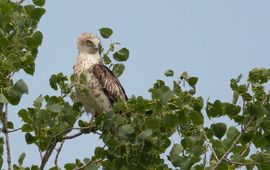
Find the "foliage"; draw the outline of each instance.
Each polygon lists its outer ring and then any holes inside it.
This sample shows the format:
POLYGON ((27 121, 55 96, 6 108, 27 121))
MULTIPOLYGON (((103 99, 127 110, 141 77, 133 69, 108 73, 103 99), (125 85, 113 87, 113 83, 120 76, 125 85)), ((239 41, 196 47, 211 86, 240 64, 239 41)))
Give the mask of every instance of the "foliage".
MULTIPOLYGON (((224 102, 220 100, 210 101, 196 95, 196 85, 199 79, 184 72, 180 76, 170 69, 163 74, 172 79, 172 84, 167 84, 162 80, 157 80, 149 90, 152 99, 146 99, 141 96, 131 96, 128 101, 119 100, 113 107, 113 112, 97 115, 92 123, 85 121, 81 116, 84 112, 81 103, 77 102, 73 86, 73 75, 69 78, 62 73, 52 75, 49 81, 51 88, 60 92, 60 95, 48 95, 38 96, 31 107, 20 110, 18 114, 24 124, 18 129, 13 129, 15 125, 8 118, 7 110, 4 110, 4 104, 18 105, 23 94, 27 94, 29 89, 23 80, 13 82, 12 75, 20 70, 24 70, 28 74, 33 75, 35 68, 35 59, 38 53, 38 48, 42 42, 42 33, 36 30, 38 22, 45 11, 42 7, 46 0, 33 0, 33 5, 24 5, 6 0, 0 0, 0 113, 4 138, 0 139, 0 165, 2 169, 4 146, 8 145, 7 135, 18 130, 25 135, 25 142, 30 145, 36 145, 42 156, 40 165, 34 165, 28 166, 23 163, 27 153, 22 153, 17 164, 13 164, 13 169, 23 169, 27 170, 44 169, 49 159, 53 159, 51 155, 56 149, 55 165, 49 169, 53 170, 60 169, 57 160, 65 141, 78 138, 83 134, 95 133, 100 136, 105 146, 95 148, 95 152, 92 157, 81 160, 77 159, 73 162, 66 162, 63 168, 68 170, 77 169, 89 169, 94 170, 99 168, 108 169, 184 169, 192 169, 196 170, 207 169, 234 169, 242 167, 249 169, 270 169, 270 163, 270 112, 269 91, 270 69, 254 69, 249 72, 248 80, 243 80, 241 75, 231 80, 230 85, 233 94, 232 102, 224 102), (180 143, 172 143, 170 139, 171 135, 179 135, 180 143), (234 123, 228 124, 220 120, 224 117, 228 117, 234 123), (212 123, 206 124, 208 118, 212 123)), ((118 48, 120 44, 116 42, 111 44, 106 51, 101 45, 99 50, 103 57, 105 62, 112 70, 116 76, 121 76, 125 68, 124 64, 129 58, 129 51, 126 47, 118 48)), ((113 36, 113 30, 109 28, 100 28, 100 34, 105 40, 113 36)))

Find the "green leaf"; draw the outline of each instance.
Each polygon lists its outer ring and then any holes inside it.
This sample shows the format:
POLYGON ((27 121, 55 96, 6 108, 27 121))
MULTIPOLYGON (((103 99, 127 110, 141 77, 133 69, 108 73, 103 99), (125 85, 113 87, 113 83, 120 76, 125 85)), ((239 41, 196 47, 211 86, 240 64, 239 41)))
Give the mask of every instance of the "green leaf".
POLYGON ((89 158, 84 158, 83 161, 86 165, 87 164, 91 161, 89 158))
POLYGON ((202 125, 204 122, 204 118, 202 114, 202 113, 196 111, 192 111, 190 114, 190 117, 194 124, 197 125, 202 125))
POLYGON ((102 28, 99 30, 102 37, 104 38, 108 38, 113 34, 113 30, 110 28, 102 28))
POLYGON ((76 166, 74 163, 68 163, 66 164, 65 164, 64 168, 67 170, 74 170, 76 166))
POLYGON ((91 164, 84 168, 84 170, 98 170, 99 168, 99 166, 97 164, 93 163, 91 163, 91 164))
POLYGON ((264 130, 268 133, 270 133, 270 119, 269 118, 265 118, 263 121, 262 126, 264 130))
POLYGON ((238 136, 236 135, 240 135, 238 134, 240 133, 236 127, 233 126, 229 127, 229 128, 226 135, 227 137, 228 138, 232 140, 236 140, 234 139, 238 136))
POLYGON ((173 89, 174 93, 179 94, 181 94, 182 91, 180 86, 179 83, 178 83, 175 81, 173 81, 173 89))
POLYGON ((31 170, 39 170, 39 167, 36 165, 32 165, 31 170))
POLYGON ((29 133, 26 133, 25 135, 25 139, 27 143, 27 144, 31 144, 35 142, 36 140, 36 138, 29 133))
POLYGON ((103 58, 105 64, 108 65, 106 64, 111 64, 112 62, 108 55, 104 55, 103 58))
POLYGON ((21 117, 24 122, 31 124, 33 123, 33 120, 30 116, 28 111, 24 109, 21 109, 18 114, 19 116, 20 117, 21 117))
POLYGON ((33 0, 33 3, 36 5, 41 7, 45 5, 45 0, 33 0))
POLYGON ((166 104, 173 98, 173 91, 169 90, 167 91, 163 94, 162 95, 160 100, 161 104, 165 105, 166 104))
POLYGON ((125 124, 127 125, 123 125, 120 129, 120 133, 124 133, 122 134, 127 135, 134 133, 134 131, 135 131, 133 126, 129 124, 125 124))
POLYGON ((40 97, 36 98, 36 100, 35 100, 33 105, 35 106, 33 107, 40 108, 42 107, 42 104, 45 98, 42 96, 38 96, 40 97))
POLYGON ((37 111, 36 114, 36 123, 39 123, 40 126, 44 125, 46 126, 49 122, 50 118, 50 114, 48 110, 45 110, 41 109, 37 111))
POLYGON ((169 129, 170 128, 175 128, 175 126, 176 126, 178 122, 178 118, 176 114, 166 114, 164 118, 163 119, 163 126, 169 129))
POLYGON ((14 129, 14 127, 13 122, 9 121, 8 120, 8 125, 7 125, 9 129, 14 129))
POLYGON ((182 146, 185 148, 193 148, 196 142, 196 138, 192 136, 188 137, 185 137, 181 142, 182 146))
POLYGON ((188 84, 192 87, 194 88, 197 83, 198 79, 198 77, 191 77, 187 79, 188 84))
POLYGON ((187 72, 183 72, 180 77, 181 81, 182 79, 186 80, 188 77, 188 73, 187 72))
POLYGON ((170 152, 170 155, 173 156, 174 155, 178 155, 183 151, 183 147, 179 144, 174 144, 170 152))
POLYGON ((238 92, 234 92, 233 95, 233 99, 232 103, 235 105, 237 102, 239 97, 239 93, 238 92))
POLYGON ((95 157, 103 159, 101 158, 104 158, 106 155, 106 151, 101 147, 96 147, 95 150, 95 157))
POLYGON ((137 143, 141 143, 148 139, 152 134, 154 132, 150 129, 148 129, 140 133, 137 137, 137 143))
POLYGON ((260 147, 265 147, 268 143, 269 145, 269 143, 266 137, 259 132, 255 133, 252 137, 252 140, 255 146, 259 148, 260 147))
POLYGON ((213 103, 208 102, 206 108, 206 110, 208 117, 212 118, 210 117, 217 117, 223 115, 223 113, 222 104, 220 100, 217 100, 213 103))
POLYGON ((25 66, 23 66, 23 70, 26 71, 24 72, 30 75, 33 75, 35 71, 35 64, 29 64, 25 66))
POLYGON ((55 103, 56 104, 52 104, 48 105, 47 109, 52 112, 59 113, 63 110, 64 107, 62 105, 55 103))
POLYGON ((42 16, 43 16, 46 11, 45 9, 41 8, 36 8, 32 10, 30 14, 30 17, 35 20, 38 21, 39 21, 42 16))
POLYGON ((224 136, 227 130, 227 125, 223 123, 215 123, 217 124, 212 124, 211 127, 213 129, 214 133, 215 136, 220 139, 224 136))
POLYGON ((28 88, 26 83, 21 79, 20 80, 16 82, 14 86, 11 88, 15 88, 13 89, 23 94, 28 93, 28 88))
POLYGON ((161 125, 160 124, 160 118, 156 117, 152 117, 152 118, 146 121, 145 123, 146 127, 150 129, 155 130, 159 129, 161 125))
POLYGON ((24 153, 22 153, 19 158, 18 160, 19 166, 22 166, 23 164, 23 162, 25 158, 26 154, 24 153))
POLYGON ((8 99, 3 95, 5 94, 0 94, 0 103, 9 103, 8 99))
POLYGON ((41 45, 43 39, 43 35, 40 31, 36 31, 33 35, 32 38, 35 44, 35 47, 37 47, 41 45))
POLYGON ((235 116, 239 114, 241 110, 241 107, 240 106, 236 106, 230 103, 228 103, 224 102, 223 104, 222 102, 222 106, 223 108, 224 114, 228 115, 230 117, 235 116))
POLYGON ((12 105, 17 105, 20 101, 21 98, 23 94, 28 93, 28 88, 25 82, 22 79, 18 81, 7 91, 7 95, 6 95, 8 99, 12 105))
POLYGON ((125 65, 121 63, 119 64, 114 64, 113 67, 112 71, 116 77, 120 77, 124 71, 125 69, 125 65))
POLYGON ((22 132, 32 132, 33 131, 32 126, 28 124, 24 124, 21 129, 22 132))
POLYGON ((174 71, 170 69, 168 70, 164 73, 166 75, 164 76, 171 77, 174 75, 174 71))
POLYGON ((120 62, 125 61, 129 58, 129 50, 127 48, 123 48, 113 54, 113 56, 115 60, 120 62))

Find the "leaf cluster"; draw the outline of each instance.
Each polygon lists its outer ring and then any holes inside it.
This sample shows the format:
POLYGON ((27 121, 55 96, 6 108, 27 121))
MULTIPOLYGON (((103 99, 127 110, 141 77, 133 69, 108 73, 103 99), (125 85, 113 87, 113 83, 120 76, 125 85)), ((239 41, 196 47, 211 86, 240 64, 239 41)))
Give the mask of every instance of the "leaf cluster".
MULTIPOLYGON (((110 69, 112 66, 112 70, 115 75, 115 76, 120 77, 123 73, 125 69, 125 65, 122 63, 128 60, 129 56, 129 50, 126 48, 121 48, 120 50, 116 50, 117 46, 118 46, 121 44, 117 42, 113 43, 111 43, 107 51, 105 52, 104 53, 104 49, 100 44, 99 51, 103 57, 104 61, 105 64, 109 65, 110 69), (115 63, 113 63, 111 59, 112 58, 117 62, 115 63), (112 57, 111 56, 112 54, 112 57)), ((113 30, 110 28, 108 28, 104 27, 106 28, 101 28, 100 31, 101 36, 106 39, 110 37, 113 33, 113 30)))

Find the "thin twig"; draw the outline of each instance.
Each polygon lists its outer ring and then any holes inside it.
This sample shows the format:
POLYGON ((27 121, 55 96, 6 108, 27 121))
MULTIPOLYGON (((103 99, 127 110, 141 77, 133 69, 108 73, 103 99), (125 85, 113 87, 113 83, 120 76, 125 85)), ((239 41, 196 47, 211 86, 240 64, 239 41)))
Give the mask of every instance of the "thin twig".
POLYGON ((67 129, 62 132, 61 132, 53 137, 52 137, 50 142, 43 157, 42 158, 41 164, 40 166, 40 170, 43 170, 44 169, 47 162, 52 153, 55 148, 57 144, 57 138, 65 134, 70 132, 71 131, 75 129, 76 130, 90 129, 93 126, 88 126, 90 127, 75 128, 71 128, 67 129))
POLYGON ((83 170, 87 167, 93 163, 98 163, 104 160, 100 159, 99 159, 95 161, 91 161, 84 165, 75 169, 76 170, 83 170))
POLYGON ((228 159, 224 159, 224 161, 228 162, 228 163, 237 165, 242 166, 248 166, 252 165, 256 165, 259 163, 253 162, 249 162, 243 163, 245 162, 239 162, 228 159))
POLYGON ((9 130, 6 132, 10 133, 15 132, 21 130, 21 128, 16 128, 18 129, 9 130))
POLYGON ((239 134, 233 142, 231 146, 229 148, 223 155, 219 160, 216 165, 212 168, 210 169, 215 170, 216 170, 225 159, 227 159, 227 157, 228 155, 238 142, 241 137, 245 132, 254 119, 254 117, 251 117, 251 118, 247 124, 246 125, 244 129, 243 127, 243 131, 240 133, 239 134))
POLYGON ((39 148, 38 148, 41 161, 42 161, 43 156, 42 153, 41 149, 39 148))
POLYGON ((210 143, 210 142, 204 130, 203 129, 203 134, 208 144, 208 145, 212 151, 213 154, 215 159, 218 161, 219 161, 219 159, 214 149, 210 143))
MULTIPOLYGON (((67 140, 75 138, 82 135, 83 133, 84 135, 84 132, 80 132, 78 133, 77 133, 73 135, 63 137, 64 140, 67 140)), ((101 133, 95 132, 93 133, 100 135, 101 135, 101 133)))
POLYGON ((58 133, 60 134, 55 135, 54 138, 56 138, 63 135, 64 134, 68 133, 73 130, 82 130, 89 129, 94 126, 91 126, 93 125, 87 127, 73 128, 74 127, 64 130, 65 131, 58 133))
POLYGON ((79 133, 69 136, 66 136, 62 138, 65 140, 72 139, 76 137, 80 136, 84 133, 83 132, 79 132, 79 133))
POLYGON ((66 141, 64 140, 63 140, 60 145, 58 149, 57 148, 57 153, 55 159, 54 163, 55 161, 55 167, 59 168, 58 167, 58 159, 61 151, 64 143, 66 141))
POLYGON ((243 157, 246 152, 247 152, 250 147, 250 143, 247 143, 245 146, 245 148, 240 155, 243 157))
POLYGON ((3 130, 2 128, 5 137, 5 141, 7 153, 7 158, 8 170, 11 170, 11 156, 10 145, 8 131, 8 107, 6 103, 5 106, 5 113, 3 113, 3 106, 0 107, 1 111, 0 110, 2 117, 3 115, 3 121, 2 119, 3 123, 2 121, 3 125, 3 130))

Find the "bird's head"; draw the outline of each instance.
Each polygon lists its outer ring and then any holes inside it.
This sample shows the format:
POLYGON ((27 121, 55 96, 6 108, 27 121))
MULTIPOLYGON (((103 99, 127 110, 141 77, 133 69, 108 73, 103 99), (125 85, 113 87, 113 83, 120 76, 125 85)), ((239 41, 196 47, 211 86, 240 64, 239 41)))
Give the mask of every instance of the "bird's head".
POLYGON ((93 34, 89 33, 84 33, 80 35, 77 42, 77 46, 79 50, 80 51, 84 51, 91 54, 97 53, 99 49, 100 41, 99 37, 93 34))

